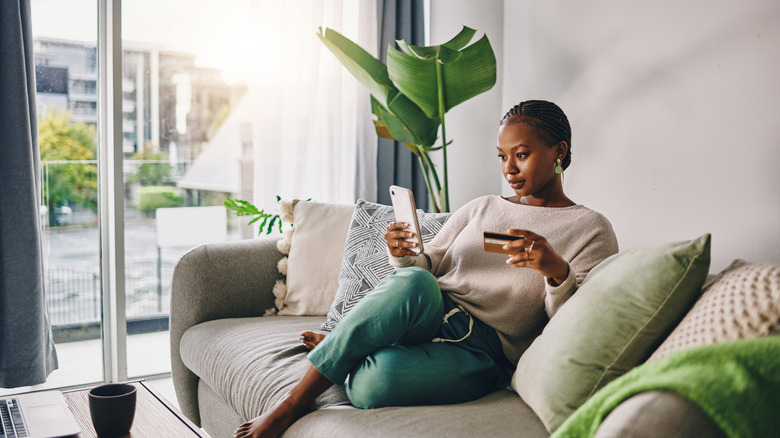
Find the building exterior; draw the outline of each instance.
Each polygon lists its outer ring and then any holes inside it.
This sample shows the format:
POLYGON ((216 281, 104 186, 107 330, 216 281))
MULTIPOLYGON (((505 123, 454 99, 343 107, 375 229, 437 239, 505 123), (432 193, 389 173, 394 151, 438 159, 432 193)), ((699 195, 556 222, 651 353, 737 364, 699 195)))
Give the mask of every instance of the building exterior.
MULTIPOLYGON (((162 49, 155 45, 125 42, 123 53, 123 151, 128 157, 139 152, 153 153, 162 152, 170 155, 172 160, 189 161, 197 157, 202 143, 208 141, 220 120, 221 116, 244 91, 244 87, 227 85, 221 78, 219 70, 195 66, 195 55, 162 49)), ((97 105, 98 79, 97 50, 95 43, 38 37, 35 42, 35 63, 39 110, 42 114, 51 107, 69 111, 73 122, 97 124, 97 105)))

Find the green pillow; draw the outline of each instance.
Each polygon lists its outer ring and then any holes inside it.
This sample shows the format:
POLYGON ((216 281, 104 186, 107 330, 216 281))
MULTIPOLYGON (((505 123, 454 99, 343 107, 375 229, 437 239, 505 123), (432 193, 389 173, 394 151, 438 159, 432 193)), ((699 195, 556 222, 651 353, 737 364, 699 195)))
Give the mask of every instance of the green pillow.
POLYGON ((706 234, 692 241, 671 243, 616 254, 603 261, 588 274, 579 289, 548 323, 543 332, 520 358, 511 386, 538 415, 549 431, 554 431, 582 404, 601 387, 645 361, 682 318, 698 297, 709 269, 710 255, 710 235, 706 234))

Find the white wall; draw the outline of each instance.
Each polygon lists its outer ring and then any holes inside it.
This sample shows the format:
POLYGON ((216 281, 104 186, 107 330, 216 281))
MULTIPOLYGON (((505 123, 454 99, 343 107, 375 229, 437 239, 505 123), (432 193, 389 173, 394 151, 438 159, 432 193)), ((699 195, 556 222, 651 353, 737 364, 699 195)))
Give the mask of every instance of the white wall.
MULTIPOLYGON (((448 150, 449 183, 451 210, 455 210, 469 201, 483 195, 500 193, 502 182, 495 146, 498 124, 502 115, 502 93, 503 23, 503 0, 431 0, 431 23, 430 44, 442 44, 456 35, 464 25, 479 30, 473 41, 474 42, 484 34, 488 36, 498 61, 498 73, 497 84, 490 90, 465 102, 449 111, 445 117, 448 140, 454 140, 448 150)), ((441 152, 433 152, 434 161, 441 156, 441 152)))
MULTIPOLYGON (((539 98, 555 101, 568 113, 573 127, 573 164, 566 174, 566 192, 572 199, 604 213, 612 222, 623 250, 696 237, 706 231, 713 234, 712 270, 719 270, 736 258, 780 264, 780 234, 777 227, 780 214, 780 173, 775 172, 780 156, 780 1, 760 0, 746 2, 694 0, 685 1, 627 2, 612 0, 573 2, 564 0, 471 2, 433 1, 431 25, 434 43, 440 42, 437 33, 483 17, 494 17, 503 4, 503 41, 499 67, 503 69, 502 102, 498 108, 492 100, 454 109, 451 119, 458 118, 458 129, 480 131, 456 136, 451 152, 452 179, 460 182, 451 188, 458 200, 508 190, 501 181, 495 190, 491 180, 475 177, 496 169, 491 152, 478 161, 476 151, 459 149, 461 139, 472 135, 490 149, 495 141, 496 122, 506 108, 524 99, 539 98)), ((500 28, 488 21, 487 28, 500 28)))

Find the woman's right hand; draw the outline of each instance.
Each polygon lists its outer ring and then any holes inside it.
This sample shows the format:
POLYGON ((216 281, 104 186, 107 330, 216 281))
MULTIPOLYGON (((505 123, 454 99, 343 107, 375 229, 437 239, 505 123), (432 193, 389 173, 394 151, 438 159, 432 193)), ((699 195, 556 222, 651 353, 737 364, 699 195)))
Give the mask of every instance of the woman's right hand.
POLYGON ((405 229, 411 226, 410 224, 403 222, 391 222, 387 227, 387 231, 384 237, 386 241, 390 254, 395 257, 412 256, 420 255, 418 253, 409 249, 417 246, 417 242, 410 242, 403 239, 414 237, 414 233, 405 229))

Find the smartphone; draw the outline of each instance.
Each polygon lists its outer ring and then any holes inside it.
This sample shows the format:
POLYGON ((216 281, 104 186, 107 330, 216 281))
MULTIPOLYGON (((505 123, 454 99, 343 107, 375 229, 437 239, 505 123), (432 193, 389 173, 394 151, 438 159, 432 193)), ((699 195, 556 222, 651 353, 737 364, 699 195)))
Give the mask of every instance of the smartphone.
POLYGON ((503 248, 506 243, 525 238, 521 235, 512 235, 504 233, 492 232, 485 231, 483 234, 484 247, 484 251, 505 254, 511 253, 503 248))
POLYGON ((411 226, 404 230, 414 232, 414 237, 405 239, 410 242, 416 242, 417 246, 413 248, 407 248, 418 253, 423 253, 423 245, 415 204, 413 194, 411 190, 398 186, 393 185, 389 188, 396 221, 401 222, 405 222, 411 226))

